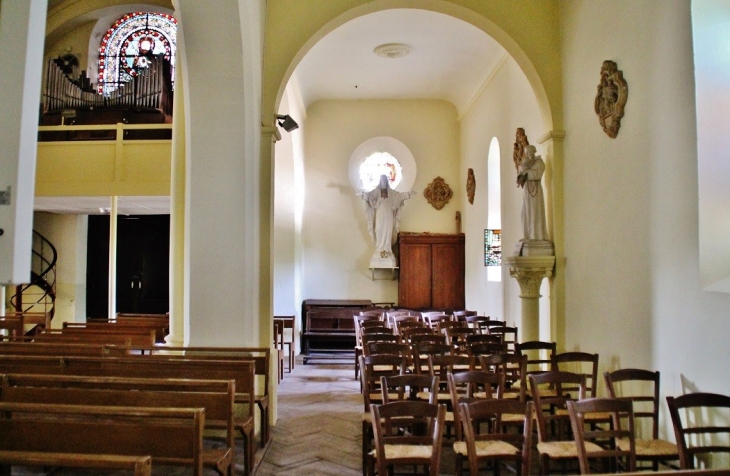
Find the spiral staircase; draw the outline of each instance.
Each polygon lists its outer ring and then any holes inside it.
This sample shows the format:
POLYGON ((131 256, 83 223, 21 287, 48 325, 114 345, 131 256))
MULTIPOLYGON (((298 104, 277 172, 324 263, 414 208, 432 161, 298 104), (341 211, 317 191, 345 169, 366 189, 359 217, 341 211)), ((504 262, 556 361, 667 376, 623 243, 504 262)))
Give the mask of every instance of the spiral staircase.
POLYGON ((9 300, 9 314, 13 314, 23 319, 26 334, 34 334, 49 324, 55 313, 56 289, 56 272, 57 252, 53 244, 34 229, 33 234, 31 272, 31 279, 29 283, 16 286, 15 293, 9 300))

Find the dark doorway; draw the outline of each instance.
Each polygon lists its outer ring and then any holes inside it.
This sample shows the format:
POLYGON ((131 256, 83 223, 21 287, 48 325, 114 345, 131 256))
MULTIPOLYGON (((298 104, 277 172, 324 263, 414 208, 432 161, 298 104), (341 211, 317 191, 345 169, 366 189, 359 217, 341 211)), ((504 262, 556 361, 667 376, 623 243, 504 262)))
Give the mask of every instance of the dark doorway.
MULTIPOLYGON (((138 313, 166 313, 169 309, 169 215, 140 215, 136 216, 119 216, 117 224, 117 312, 138 313)), ((108 311, 108 282, 109 216, 103 215, 89 217, 87 255, 87 317, 106 318, 108 311)))

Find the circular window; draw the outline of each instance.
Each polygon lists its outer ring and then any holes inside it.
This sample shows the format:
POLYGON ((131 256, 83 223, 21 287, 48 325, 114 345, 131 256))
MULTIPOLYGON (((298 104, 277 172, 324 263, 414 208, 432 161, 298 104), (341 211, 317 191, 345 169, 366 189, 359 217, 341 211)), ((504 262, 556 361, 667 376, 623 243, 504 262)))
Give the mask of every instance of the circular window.
POLYGON ((416 173, 416 164, 412 153, 405 144, 392 137, 383 136, 369 139, 358 146, 351 156, 348 167, 351 186, 357 191, 371 191, 379 185, 381 175, 387 175, 391 189, 401 191, 410 191, 415 181, 416 173))
POLYGON ((373 190, 379 185, 381 176, 385 175, 388 179, 391 188, 394 189, 399 185, 402 179, 402 167, 397 159, 387 152, 376 152, 367 157, 362 163, 359 168, 359 174, 364 190, 369 191, 373 190))

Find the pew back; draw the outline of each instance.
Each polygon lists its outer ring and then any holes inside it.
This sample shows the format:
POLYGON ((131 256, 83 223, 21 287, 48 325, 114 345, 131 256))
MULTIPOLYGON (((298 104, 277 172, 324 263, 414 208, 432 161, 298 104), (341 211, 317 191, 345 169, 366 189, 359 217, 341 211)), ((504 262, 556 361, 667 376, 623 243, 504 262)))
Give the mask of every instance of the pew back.
POLYGON ((153 463, 192 466, 194 475, 202 475, 202 440, 205 417, 203 408, 136 408, 108 406, 52 405, 21 403, 0 403, 0 451, 32 451, 64 453, 137 455, 152 455, 153 463))

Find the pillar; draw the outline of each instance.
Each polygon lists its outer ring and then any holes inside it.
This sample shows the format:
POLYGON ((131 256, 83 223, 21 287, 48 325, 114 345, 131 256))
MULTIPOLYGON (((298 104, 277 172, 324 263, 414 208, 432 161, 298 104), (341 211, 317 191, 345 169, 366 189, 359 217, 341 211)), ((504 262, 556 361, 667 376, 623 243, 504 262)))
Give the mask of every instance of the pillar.
POLYGON ((3 1, 0 19, 0 91, 2 91, 3 103, 0 109, 0 197, 0 284, 25 283, 30 282, 34 194, 38 125, 38 101, 40 96, 47 4, 46 0, 3 1))
POLYGON ((539 310, 540 288, 543 279, 551 277, 555 263, 555 256, 511 256, 503 260, 509 265, 510 276, 514 277, 519 283, 521 292, 520 296, 522 317, 521 333, 520 342, 539 340, 539 325, 540 321, 539 310))

